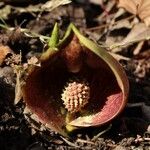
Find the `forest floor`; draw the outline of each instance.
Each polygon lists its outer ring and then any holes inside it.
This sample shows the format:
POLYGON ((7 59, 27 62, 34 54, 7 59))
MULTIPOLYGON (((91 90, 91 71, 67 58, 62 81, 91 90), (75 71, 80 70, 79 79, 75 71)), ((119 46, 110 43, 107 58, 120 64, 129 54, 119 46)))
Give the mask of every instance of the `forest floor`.
MULTIPOLYGON (((44 1, 43 3, 32 3, 32 1, 24 1, 2 0, 0 3, 0 150, 46 150, 55 149, 60 150, 77 149, 94 150, 98 149, 103 150, 150 150, 150 40, 150 28, 148 19, 140 14, 135 14, 133 3, 129 10, 127 6, 128 1, 124 0, 123 5, 121 1, 113 0, 77 0, 62 6, 58 6, 58 3, 49 4, 44 1), (94 129, 90 129, 74 134, 72 139, 68 139, 52 131, 44 131, 44 132, 36 130, 26 118, 23 113, 24 112, 25 104, 22 99, 14 104, 14 100, 17 94, 15 88, 18 83, 16 73, 12 64, 25 64, 31 57, 39 55, 43 50, 46 39, 50 34, 55 23, 57 21, 60 28, 61 37, 63 35, 70 22, 73 22, 83 34, 108 50, 121 64, 124 68, 127 74, 130 84, 130 91, 127 105, 124 111, 108 125, 94 129)), ((142 7, 140 12, 143 12, 145 8, 142 7)), ((145 6, 150 8, 150 3, 145 6)))

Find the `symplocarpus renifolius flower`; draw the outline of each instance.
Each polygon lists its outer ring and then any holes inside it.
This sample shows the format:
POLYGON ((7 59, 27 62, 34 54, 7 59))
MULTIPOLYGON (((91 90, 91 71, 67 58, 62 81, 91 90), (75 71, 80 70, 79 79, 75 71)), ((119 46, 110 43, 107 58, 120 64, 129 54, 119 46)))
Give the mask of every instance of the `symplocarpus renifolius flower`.
POLYGON ((95 43, 82 35, 73 24, 70 24, 64 38, 60 40, 58 34, 58 26, 56 22, 51 37, 48 43, 49 48, 40 56, 41 66, 32 66, 30 69, 29 74, 23 87, 23 97, 26 104, 32 113, 36 114, 41 122, 49 128, 65 136, 74 129, 89 127, 93 127, 100 126, 110 121, 118 115, 122 111, 125 106, 127 99, 129 88, 128 80, 126 75, 121 65, 104 49, 100 47, 95 43))

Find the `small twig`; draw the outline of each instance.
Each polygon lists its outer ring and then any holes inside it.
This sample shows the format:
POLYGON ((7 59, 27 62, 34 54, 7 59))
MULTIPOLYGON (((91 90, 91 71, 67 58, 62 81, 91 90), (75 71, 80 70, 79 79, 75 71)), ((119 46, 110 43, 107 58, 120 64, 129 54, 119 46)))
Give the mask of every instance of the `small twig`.
POLYGON ((150 141, 150 138, 144 138, 145 141, 150 141))
POLYGON ((106 129, 99 133, 95 136, 93 137, 91 141, 95 141, 97 139, 102 135, 111 129, 112 125, 113 124, 110 124, 107 129, 106 129))
MULTIPOLYGON (((93 31, 94 30, 98 30, 102 28, 108 27, 110 24, 104 24, 99 26, 88 28, 85 30, 93 31)), ((119 20, 115 22, 114 21, 114 25, 120 22, 125 20, 129 20, 135 17, 135 15, 132 15, 124 19, 119 20)))
POLYGON ((100 4, 101 8, 103 9, 103 13, 98 17, 98 20, 100 20, 104 17, 106 16, 106 17, 110 16, 110 12, 116 3, 116 1, 108 1, 108 3, 105 7, 103 0, 100 4))
POLYGON ((144 41, 140 41, 136 47, 133 51, 134 56, 135 55, 139 54, 142 49, 143 45, 144 45, 144 41))
POLYGON ((26 36, 31 37, 33 37, 37 38, 35 37, 41 38, 47 40, 51 37, 46 36, 33 32, 31 32, 31 31, 27 29, 21 28, 21 31, 25 33, 26 36))
POLYGON ((77 139, 76 142, 83 143, 91 144, 94 145, 95 143, 90 141, 81 139, 77 139))
POLYGON ((61 137, 68 145, 76 148, 80 148, 81 147, 71 142, 65 138, 61 136, 61 137))
POLYGON ((139 135, 137 135, 137 138, 135 140, 136 144, 137 142, 141 142, 148 141, 149 143, 150 139, 150 138, 144 138, 139 135))

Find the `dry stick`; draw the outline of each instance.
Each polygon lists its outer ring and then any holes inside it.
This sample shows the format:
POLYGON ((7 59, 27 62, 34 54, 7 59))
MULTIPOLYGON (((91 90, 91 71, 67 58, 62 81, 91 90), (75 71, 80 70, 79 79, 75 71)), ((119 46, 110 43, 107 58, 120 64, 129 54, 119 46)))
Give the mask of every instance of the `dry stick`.
POLYGON ((76 141, 76 142, 81 143, 85 143, 95 145, 95 143, 87 140, 79 139, 79 137, 76 141))
POLYGON ((149 141, 150 141, 150 138, 144 138, 144 140, 149 141))
POLYGON ((26 34, 26 36, 30 37, 34 37, 37 38, 35 37, 41 38, 47 40, 51 37, 46 36, 33 32, 32 32, 29 30, 24 28, 20 28, 22 29, 20 30, 26 34))
POLYGON ((133 51, 133 55, 135 55, 139 54, 144 44, 144 41, 140 41, 136 47, 133 51))
POLYGON ((80 148, 81 147, 71 142, 65 138, 61 136, 62 139, 69 145, 76 148, 80 148))
MULTIPOLYGON (((85 29, 91 31, 94 30, 98 30, 102 28, 108 27, 110 24, 105 24, 98 26, 85 29)), ((116 24, 122 21, 127 20, 133 19, 135 16, 136 15, 132 15, 124 19, 119 20, 113 23, 116 24)))

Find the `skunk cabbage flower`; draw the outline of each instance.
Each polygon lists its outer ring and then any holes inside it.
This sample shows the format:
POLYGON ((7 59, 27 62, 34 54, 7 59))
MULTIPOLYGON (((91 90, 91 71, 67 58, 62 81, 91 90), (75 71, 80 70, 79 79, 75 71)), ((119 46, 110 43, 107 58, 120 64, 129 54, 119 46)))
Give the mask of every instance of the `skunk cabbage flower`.
POLYGON ((58 28, 57 24, 55 24, 51 37, 48 43, 48 49, 40 56, 41 66, 31 66, 25 85, 23 87, 23 97, 26 104, 30 111, 36 115, 41 122, 47 127, 65 136, 74 129, 78 128, 100 126, 110 121, 118 115, 123 109, 127 101, 128 91, 129 89, 128 80, 124 71, 120 64, 104 49, 100 47, 92 41, 83 36, 77 29, 73 24, 70 24, 67 31, 62 40, 58 39, 58 28))

